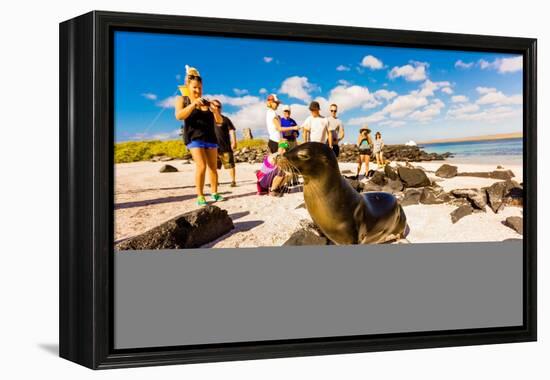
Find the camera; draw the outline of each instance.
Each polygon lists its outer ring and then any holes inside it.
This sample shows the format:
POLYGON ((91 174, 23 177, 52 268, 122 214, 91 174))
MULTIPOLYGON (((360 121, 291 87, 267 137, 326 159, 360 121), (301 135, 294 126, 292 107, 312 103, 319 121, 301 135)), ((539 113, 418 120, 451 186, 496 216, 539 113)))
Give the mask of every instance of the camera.
POLYGON ((205 98, 201 98, 201 100, 203 104, 203 105, 208 106, 210 106, 210 102, 209 100, 205 98))

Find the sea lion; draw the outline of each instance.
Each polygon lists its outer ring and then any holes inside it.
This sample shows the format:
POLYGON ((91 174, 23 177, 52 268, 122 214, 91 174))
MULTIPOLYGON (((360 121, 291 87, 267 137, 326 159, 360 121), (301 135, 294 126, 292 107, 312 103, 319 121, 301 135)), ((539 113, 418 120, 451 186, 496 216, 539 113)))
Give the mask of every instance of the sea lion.
POLYGON ((314 142, 309 142, 297 146, 284 154, 277 163, 283 167, 292 168, 298 171, 304 178, 304 198, 307 209, 313 220, 330 240, 339 245, 381 243, 400 239, 404 237, 406 226, 406 217, 402 208, 392 194, 383 192, 372 192, 360 194, 344 179, 340 172, 337 160, 332 150, 325 144, 314 142))

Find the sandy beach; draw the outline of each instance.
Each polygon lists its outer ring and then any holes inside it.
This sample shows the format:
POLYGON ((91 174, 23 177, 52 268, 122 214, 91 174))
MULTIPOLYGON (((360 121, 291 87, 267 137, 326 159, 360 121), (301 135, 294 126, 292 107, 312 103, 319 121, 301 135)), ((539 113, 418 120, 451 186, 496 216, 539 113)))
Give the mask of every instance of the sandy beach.
MULTIPOLYGON (((161 174, 158 169, 166 163, 158 162, 136 162, 115 165, 115 242, 138 235, 176 216, 197 208, 193 181, 194 165, 181 160, 174 160, 167 163, 177 168, 178 172, 161 174)), ((257 195, 255 173, 259 164, 239 163, 237 167, 237 187, 230 187, 229 173, 223 170, 219 172, 220 186, 218 190, 226 200, 215 204, 227 211, 234 223, 235 229, 204 247, 242 247, 281 246, 299 226, 301 220, 312 220, 303 205, 303 194, 297 191, 280 198, 257 195)), ((509 216, 522 216, 523 208, 510 206, 496 214, 488 208, 486 212, 476 212, 459 220, 456 224, 451 223, 450 213, 457 207, 447 204, 431 205, 419 204, 404 207, 410 229, 407 240, 414 243, 497 241, 514 238, 521 238, 520 234, 501 223, 509 216)), ((446 161, 434 161, 413 164, 424 169, 431 180, 442 186, 445 191, 462 188, 482 188, 499 180, 493 179, 461 176, 447 179, 437 177, 434 173, 446 161)), ((493 164, 457 163, 454 159, 452 164, 458 166, 458 172, 472 172, 493 171, 497 167, 493 164)), ((502 165, 515 173, 515 181, 522 182, 522 166, 518 164, 502 165)), ((341 172, 350 174, 355 172, 356 163, 340 163, 341 172)))

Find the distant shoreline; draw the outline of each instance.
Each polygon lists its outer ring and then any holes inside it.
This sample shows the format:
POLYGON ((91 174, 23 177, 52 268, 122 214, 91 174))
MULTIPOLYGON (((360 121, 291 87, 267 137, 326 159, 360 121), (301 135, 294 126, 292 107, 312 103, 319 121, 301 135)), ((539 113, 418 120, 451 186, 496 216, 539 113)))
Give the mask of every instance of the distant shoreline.
POLYGON ((425 145, 441 143, 471 142, 480 141, 501 140, 505 139, 522 138, 524 133, 520 132, 513 132, 515 133, 500 134, 488 135, 465 137, 457 138, 441 139, 437 139, 426 141, 418 142, 417 145, 425 145))

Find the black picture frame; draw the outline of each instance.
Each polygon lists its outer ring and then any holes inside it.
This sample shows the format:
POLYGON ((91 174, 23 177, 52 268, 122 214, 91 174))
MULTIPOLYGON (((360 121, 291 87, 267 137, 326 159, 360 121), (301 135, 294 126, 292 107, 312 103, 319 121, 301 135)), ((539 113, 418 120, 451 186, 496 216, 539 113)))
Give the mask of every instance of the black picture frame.
POLYGON ((537 335, 536 270, 537 170, 536 166, 537 80, 536 39, 394 30, 196 17, 93 11, 60 24, 60 298, 60 356, 90 368, 97 369, 328 354, 533 341, 537 335), (328 42, 441 49, 500 52, 522 54, 524 61, 523 69, 524 217, 523 260, 523 325, 515 327, 303 339, 279 341, 247 342, 147 349, 115 350, 113 344, 113 145, 113 104, 112 37, 115 30, 231 36, 254 38, 328 42))

